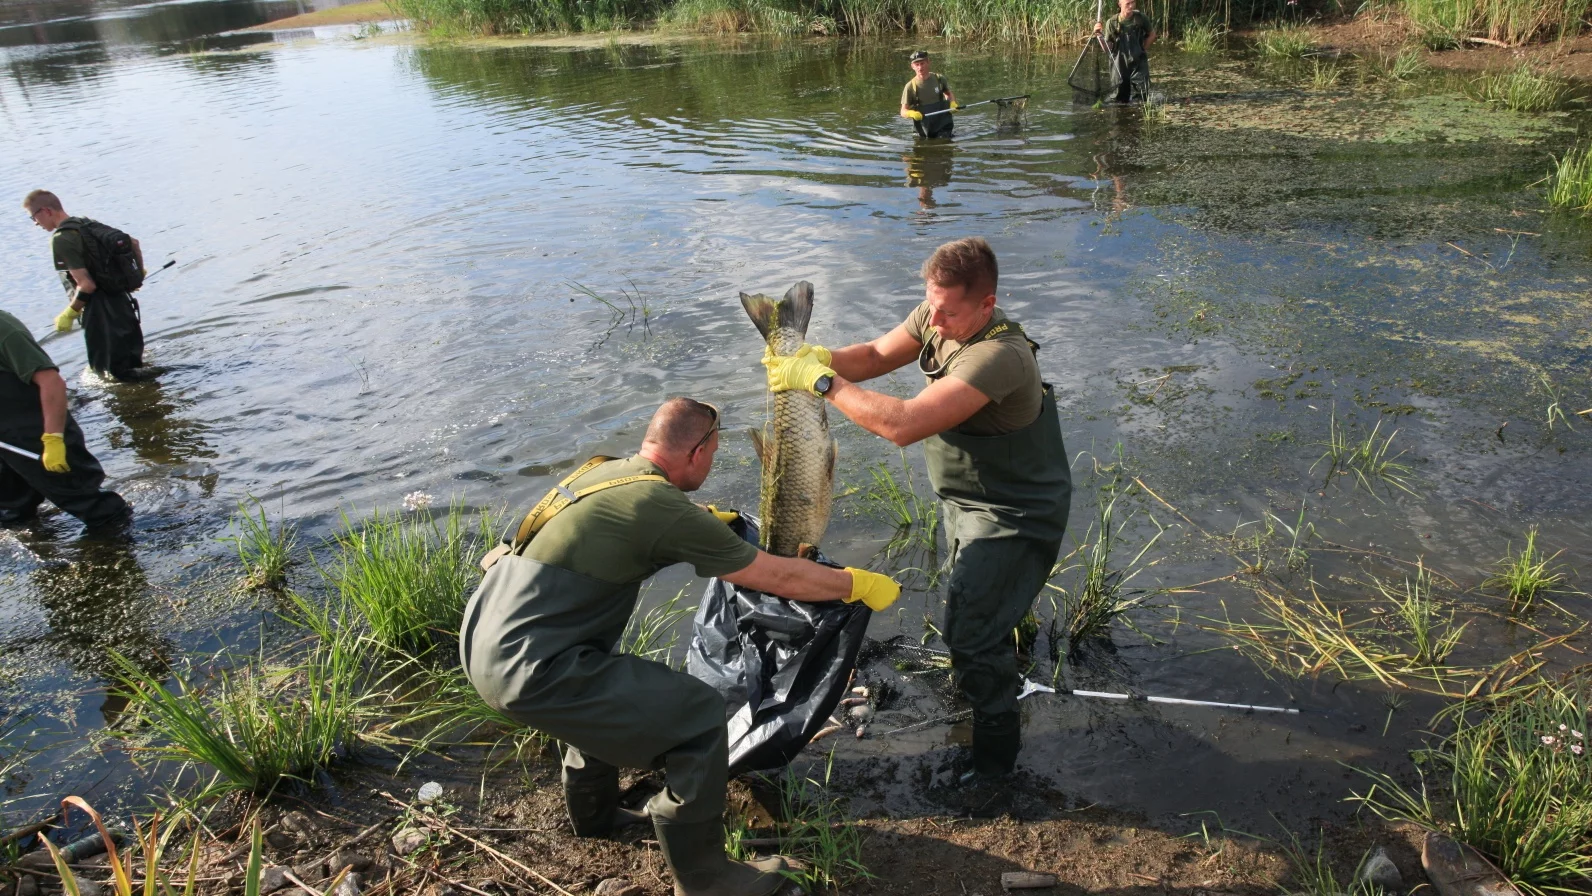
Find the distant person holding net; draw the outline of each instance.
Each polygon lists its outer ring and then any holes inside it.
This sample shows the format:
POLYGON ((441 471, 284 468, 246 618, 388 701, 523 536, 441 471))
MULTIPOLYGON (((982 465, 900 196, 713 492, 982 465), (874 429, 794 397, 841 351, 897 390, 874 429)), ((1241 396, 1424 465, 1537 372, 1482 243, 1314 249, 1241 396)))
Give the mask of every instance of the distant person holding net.
POLYGON ((953 133, 953 111, 959 107, 944 76, 930 71, 929 53, 919 49, 908 58, 915 77, 904 86, 900 107, 900 116, 912 120, 918 136, 931 139, 950 138, 953 133))
POLYGON ((1137 9, 1137 0, 1119 0, 1119 14, 1111 17, 1103 24, 1096 22, 1095 32, 1102 36, 1110 54, 1111 94, 1113 101, 1123 103, 1146 100, 1148 94, 1150 77, 1147 50, 1157 37, 1148 17, 1137 9))

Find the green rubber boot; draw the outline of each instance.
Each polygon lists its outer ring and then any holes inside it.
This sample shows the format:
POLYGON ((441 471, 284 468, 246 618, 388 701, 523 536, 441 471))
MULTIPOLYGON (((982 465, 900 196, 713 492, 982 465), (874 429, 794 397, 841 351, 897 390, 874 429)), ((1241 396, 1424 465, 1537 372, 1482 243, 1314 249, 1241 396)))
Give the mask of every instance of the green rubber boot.
POLYGON ((650 817, 644 812, 619 807, 619 786, 617 770, 610 768, 595 774, 585 774, 566 766, 563 776, 564 795, 567 811, 575 836, 585 838, 609 838, 620 828, 648 821, 650 817))
POLYGON ((674 892, 677 896, 773 896, 788 880, 780 873, 789 867, 782 856, 744 862, 731 861, 724 852, 724 828, 721 820, 695 823, 668 823, 654 817, 654 829, 665 859, 675 877, 674 892))

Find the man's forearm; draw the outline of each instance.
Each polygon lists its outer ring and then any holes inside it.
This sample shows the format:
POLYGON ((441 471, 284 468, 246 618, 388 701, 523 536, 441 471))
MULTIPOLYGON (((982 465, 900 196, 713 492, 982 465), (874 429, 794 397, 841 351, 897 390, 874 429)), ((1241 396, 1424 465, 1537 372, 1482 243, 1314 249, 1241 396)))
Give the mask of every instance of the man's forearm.
POLYGON ((841 377, 854 383, 865 381, 882 375, 894 369, 871 343, 859 343, 831 350, 831 368, 841 377))
POLYGON ((927 432, 917 432, 904 400, 864 388, 849 381, 838 371, 825 397, 850 420, 866 430, 901 446, 909 445, 931 434, 927 432))
POLYGON ((720 577, 735 585, 788 599, 806 602, 821 602, 849 597, 852 591, 852 579, 851 574, 804 559, 780 557, 759 551, 753 563, 745 569, 720 577))
POLYGON ((67 412, 66 389, 64 381, 60 376, 40 378, 37 384, 40 394, 43 422, 43 432, 48 433, 64 433, 67 412))

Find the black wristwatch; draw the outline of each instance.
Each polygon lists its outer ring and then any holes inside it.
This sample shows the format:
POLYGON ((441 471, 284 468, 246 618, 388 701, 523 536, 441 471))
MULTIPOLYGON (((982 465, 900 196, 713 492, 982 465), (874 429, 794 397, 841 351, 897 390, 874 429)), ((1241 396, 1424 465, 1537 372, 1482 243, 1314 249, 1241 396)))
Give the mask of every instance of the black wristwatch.
POLYGON ((829 375, 822 375, 814 383, 813 389, 818 395, 822 396, 826 395, 831 388, 833 383, 833 377, 829 375))

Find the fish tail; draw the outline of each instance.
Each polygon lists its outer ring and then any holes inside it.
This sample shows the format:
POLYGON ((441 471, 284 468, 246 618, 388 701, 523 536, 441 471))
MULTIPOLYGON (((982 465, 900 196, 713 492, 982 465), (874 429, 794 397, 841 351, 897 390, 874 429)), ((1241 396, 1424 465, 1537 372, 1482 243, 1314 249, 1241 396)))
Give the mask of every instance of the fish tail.
POLYGON ((766 342, 771 340, 775 331, 780 329, 793 330, 804 340, 811 316, 813 303, 813 288, 811 282, 799 281, 777 303, 762 294, 750 295, 740 292, 740 298, 744 308, 766 342))

